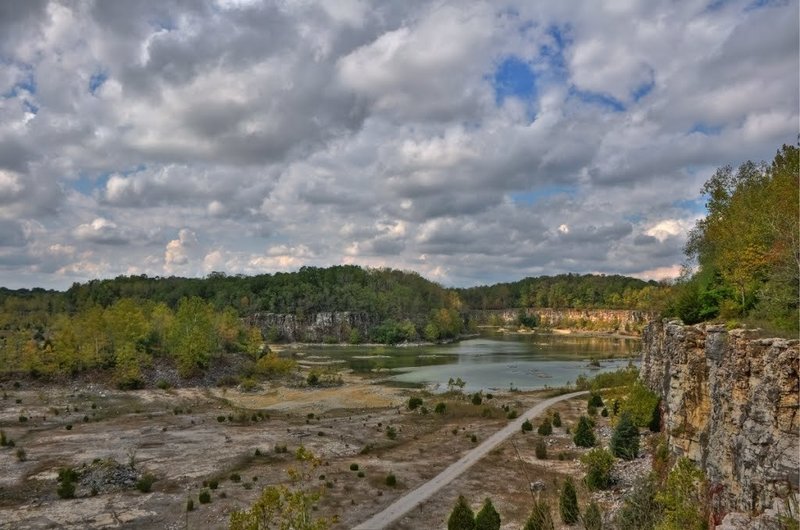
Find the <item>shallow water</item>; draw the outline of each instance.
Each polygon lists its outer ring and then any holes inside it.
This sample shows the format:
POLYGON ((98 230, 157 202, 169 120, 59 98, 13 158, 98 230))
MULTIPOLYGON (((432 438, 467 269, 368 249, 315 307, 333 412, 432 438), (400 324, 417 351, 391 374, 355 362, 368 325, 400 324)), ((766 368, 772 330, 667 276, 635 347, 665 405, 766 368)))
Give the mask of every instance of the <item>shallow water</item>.
POLYGON ((639 353, 641 343, 638 339, 547 334, 519 335, 498 335, 483 336, 446 345, 411 347, 356 346, 348 347, 305 347, 301 350, 309 356, 327 357, 332 361, 344 361, 355 373, 370 373, 387 370, 391 372, 387 382, 403 386, 416 384, 425 385, 435 391, 446 391, 449 378, 460 378, 467 383, 464 390, 472 392, 479 390, 507 390, 511 387, 522 390, 533 390, 573 383, 581 373, 588 376, 624 367, 639 353), (589 367, 589 359, 600 360, 600 368, 589 367))

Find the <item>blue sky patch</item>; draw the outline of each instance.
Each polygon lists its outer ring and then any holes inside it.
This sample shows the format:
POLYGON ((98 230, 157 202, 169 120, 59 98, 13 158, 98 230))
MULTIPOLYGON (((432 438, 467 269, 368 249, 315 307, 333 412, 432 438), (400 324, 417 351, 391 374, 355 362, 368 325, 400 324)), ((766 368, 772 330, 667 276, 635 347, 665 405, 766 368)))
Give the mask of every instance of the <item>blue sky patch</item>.
POLYGON ((515 97, 524 100, 530 100, 535 99, 536 91, 536 77, 529 65, 518 57, 514 56, 510 56, 501 62, 494 74, 492 82, 495 92, 496 103, 501 104, 507 97, 515 97))
POLYGON ((576 187, 564 186, 546 186, 541 188, 524 192, 514 192, 509 195, 513 202, 517 204, 521 204, 532 205, 550 197, 563 194, 574 195, 577 191, 576 187))
POLYGON ((627 109, 622 102, 607 94, 596 92, 579 90, 574 85, 569 90, 570 96, 576 97, 585 103, 597 105, 616 112, 623 112, 627 109))
POLYGON ((707 213, 705 205, 705 201, 703 197, 698 197, 696 198, 679 200, 674 202, 673 206, 690 212, 696 214, 703 214, 707 213))
POLYGON ((638 102, 639 101, 650 93, 651 93, 655 86, 655 82, 652 78, 649 82, 644 83, 635 89, 631 92, 631 96, 634 102, 638 102))
POLYGON ((95 73, 90 77, 88 88, 91 95, 95 95, 97 90, 103 85, 108 78, 108 76, 104 71, 99 71, 95 73))
POLYGON ((696 122, 689 131, 689 134, 698 133, 708 136, 718 136, 722 130, 722 126, 714 126, 701 122, 696 122))

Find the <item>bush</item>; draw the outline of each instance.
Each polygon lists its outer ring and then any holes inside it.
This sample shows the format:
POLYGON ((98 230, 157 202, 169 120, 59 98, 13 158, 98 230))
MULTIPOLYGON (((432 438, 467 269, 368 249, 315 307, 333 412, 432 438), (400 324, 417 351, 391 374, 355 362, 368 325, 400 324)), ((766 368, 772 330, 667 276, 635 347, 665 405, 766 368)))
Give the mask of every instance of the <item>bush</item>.
POLYGON ((604 417, 608 417, 608 412, 607 408, 604 407, 601 411, 601 416, 604 417))
POLYGON ((16 456, 18 461, 22 462, 26 461, 27 457, 26 451, 22 448, 18 448, 16 451, 16 456))
POLYGON ((311 372, 307 377, 306 381, 309 386, 317 386, 319 383, 319 376, 315 373, 311 372))
POLYGON ((240 474, 236 473, 232 473, 230 476, 230 480, 235 483, 237 483, 241 481, 241 477, 240 474))
POLYGON ((478 439, 476 434, 472 434, 470 437, 471 442, 473 443, 477 443, 478 439))
POLYGON ((365 473, 362 471, 358 471, 357 476, 359 478, 363 478, 365 477, 365 473))
POLYGON ((471 399, 473 404, 477 406, 482 404, 483 398, 482 400, 482 396, 480 392, 476 392, 472 397, 471 399))
POLYGON ((598 408, 603 407, 604 403, 600 394, 598 393, 591 393, 589 398, 588 401, 588 405, 594 406, 594 407, 598 408))
POLYGON ((551 421, 549 417, 546 417, 539 426, 537 430, 538 434, 544 436, 552 434, 553 431, 551 421))
POLYGON ((521 428, 522 432, 531 432, 533 429, 533 427, 529 420, 525 420, 522 425, 521 428))
POLYGON ((704 494, 705 490, 705 475, 688 458, 680 457, 667 477, 665 485, 656 493, 655 498, 663 507, 664 515, 661 524, 667 527, 691 530, 703 528, 707 517, 708 508, 704 494))
POLYGON ((188 499, 186 505, 186 511, 189 512, 193 511, 194 509, 194 502, 192 499, 188 499))
POLYGON ((633 460, 638 456, 639 446, 639 430, 633 423, 630 417, 627 413, 623 413, 617 426, 614 431, 611 439, 610 446, 612 453, 619 458, 627 460, 633 460))
POLYGON ((74 482, 69 481, 65 481, 60 483, 57 489, 57 493, 60 498, 65 499, 70 499, 75 497, 75 486, 74 482))
POLYGON ((355 463, 351 463, 349 468, 350 468, 351 471, 358 471, 359 467, 359 464, 355 463))
POLYGON ((597 407, 591 404, 590 403, 587 407, 587 414, 590 416, 596 416, 597 414, 597 407))
POLYGON ((205 490, 201 491, 198 497, 200 503, 203 504, 207 504, 211 502, 211 495, 209 491, 208 490, 205 490))
POLYGON ((578 505, 576 490, 571 478, 567 478, 562 487, 559 500, 559 510, 562 522, 568 525, 571 525, 578 522, 580 515, 578 505))
POLYGON ((145 473, 135 484, 135 488, 139 491, 143 493, 147 493, 151 491, 152 485, 156 480, 155 476, 149 473, 145 473))
POLYGON ((460 495, 455 506, 452 511, 449 517, 447 526, 448 530, 475 530, 475 518, 472 510, 463 495, 460 495))
POLYGON ((396 486, 397 482, 396 476, 392 473, 389 473, 386 477, 385 482, 387 486, 392 487, 396 486))
POLYGON ((219 483, 218 479, 212 479, 207 482, 207 486, 212 490, 216 490, 218 488, 219 484, 219 483))
POLYGON ((584 416, 581 416, 577 425, 573 439, 576 446, 583 447, 593 447, 597 442, 588 418, 584 416))
POLYGON ((554 411, 552 417, 552 425, 555 427, 561 427, 562 425, 560 414, 558 411, 554 411))
POLYGON ((585 530, 602 530, 602 514, 598 505, 592 501, 588 505, 582 518, 582 520, 585 530))
POLYGON ((386 436, 391 440, 395 440, 397 436, 397 432, 395 428, 391 426, 387 426, 386 431, 386 436))
POLYGON ((581 457, 581 462, 586 466, 587 470, 584 481, 590 490, 606 489, 611 483, 611 470, 613 469, 614 457, 611 453, 604 449, 599 448, 595 448, 581 457))
POLYGON ((440 414, 444 414, 446 411, 446 404, 442 402, 439 402, 435 407, 434 412, 440 414))
POLYGON ((218 417, 217 415, 217 421, 221 423, 225 421, 226 419, 227 418, 223 415, 219 415, 218 417))
POLYGON ((8 439, 5 432, 2 430, 0 430, 0 447, 4 447, 8 445, 8 439))
POLYGON ((537 440, 535 447, 535 454, 538 459, 542 460, 547 459, 547 446, 544 439, 541 438, 537 440))
POLYGON ((654 416, 659 406, 660 398, 644 386, 640 381, 636 381, 631 385, 631 389, 627 398, 621 408, 621 412, 628 412, 635 425, 641 427, 647 427, 654 422, 654 416))
POLYGON ((475 517, 475 530, 500 530, 501 526, 501 519, 498 513, 494 507, 490 499, 486 498, 482 507, 475 517))
POLYGON ((419 397, 411 397, 408 402, 408 409, 411 410, 415 410, 423 404, 423 400, 419 397))
POLYGON ((518 413, 516 410, 512 409, 508 411, 507 415, 507 419, 512 420, 517 418, 519 414, 518 413))
POLYGON ((554 530, 554 524, 549 506, 545 500, 534 500, 532 511, 523 528, 523 530, 554 530))
POLYGON ((652 530, 661 519, 662 513, 662 508, 655 498, 659 487, 655 475, 651 474, 636 481, 631 491, 625 498, 622 505, 614 517, 615 526, 620 530, 652 530))

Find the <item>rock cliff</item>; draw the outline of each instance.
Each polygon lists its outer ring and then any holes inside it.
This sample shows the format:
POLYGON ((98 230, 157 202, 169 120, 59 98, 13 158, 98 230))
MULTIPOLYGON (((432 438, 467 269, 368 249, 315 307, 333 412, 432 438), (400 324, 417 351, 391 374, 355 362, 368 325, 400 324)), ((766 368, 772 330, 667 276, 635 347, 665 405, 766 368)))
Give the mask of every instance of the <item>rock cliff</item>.
POLYGON ((281 340, 292 342, 348 342, 351 338, 351 332, 356 331, 362 339, 368 337, 371 327, 376 324, 368 313, 362 312, 319 312, 304 318, 291 314, 265 313, 255 313, 247 318, 247 322, 260 328, 264 336, 270 341, 281 340))
POLYGON ((642 311, 610 309, 563 309, 541 308, 528 308, 524 309, 486 310, 477 310, 470 312, 469 317, 483 324, 509 325, 517 322, 521 311, 529 317, 535 317, 539 326, 554 328, 566 328, 597 331, 638 334, 649 319, 648 314, 642 311))
POLYGON ((641 376, 646 385, 661 396, 665 429, 673 452, 690 458, 702 468, 709 480, 713 515, 717 524, 728 512, 741 512, 760 517, 748 523, 748 528, 758 527, 788 504, 796 508, 800 465, 800 440, 798 410, 800 398, 798 340, 756 338, 752 331, 740 330, 727 331, 723 326, 700 325, 686 326, 677 321, 650 322, 644 331, 641 376))

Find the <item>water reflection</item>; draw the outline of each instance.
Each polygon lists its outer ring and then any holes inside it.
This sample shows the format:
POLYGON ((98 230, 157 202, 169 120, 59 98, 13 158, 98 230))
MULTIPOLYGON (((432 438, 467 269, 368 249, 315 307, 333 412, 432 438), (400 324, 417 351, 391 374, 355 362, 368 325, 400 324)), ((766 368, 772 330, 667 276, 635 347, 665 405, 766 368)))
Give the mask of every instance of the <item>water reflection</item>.
POLYGON ((326 357, 333 361, 343 361, 356 373, 390 372, 389 380, 397 384, 410 384, 423 383, 434 389, 445 390, 449 379, 458 377, 467 382, 466 391, 516 388, 524 390, 560 386, 573 381, 581 374, 591 375, 599 372, 613 370, 626 366, 639 351, 641 343, 638 339, 547 334, 528 335, 493 335, 462 341, 454 344, 417 347, 367 347, 363 346, 333 347, 303 347, 307 357, 326 357), (589 359, 599 359, 599 367, 589 367, 589 359))

